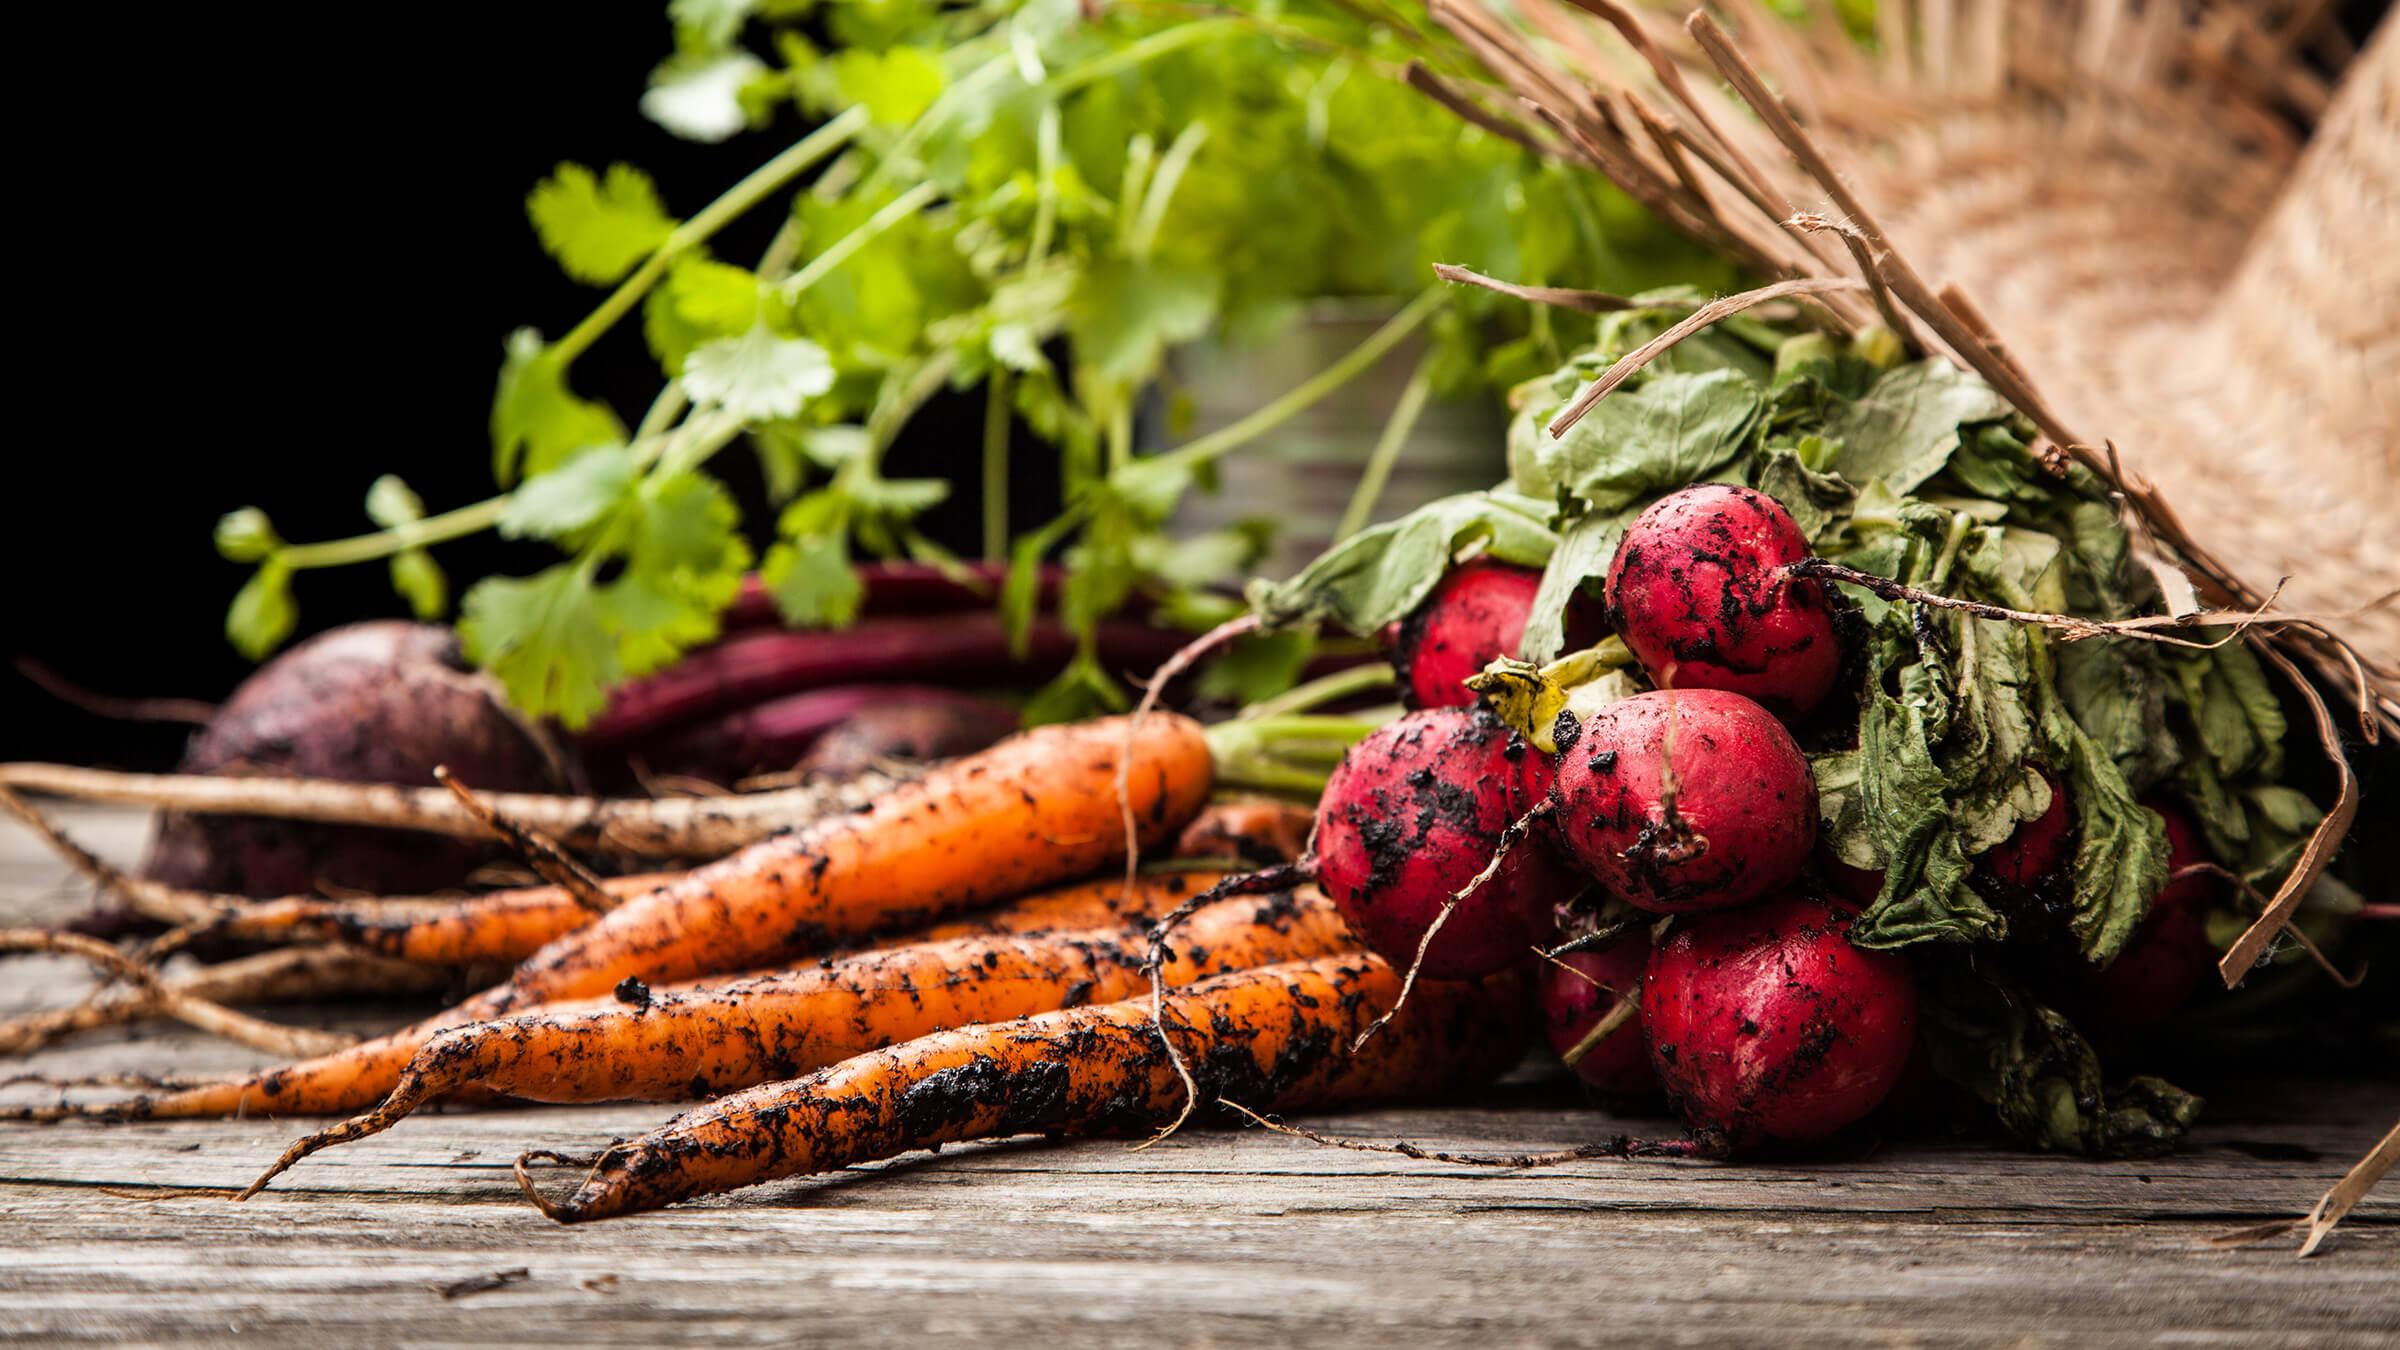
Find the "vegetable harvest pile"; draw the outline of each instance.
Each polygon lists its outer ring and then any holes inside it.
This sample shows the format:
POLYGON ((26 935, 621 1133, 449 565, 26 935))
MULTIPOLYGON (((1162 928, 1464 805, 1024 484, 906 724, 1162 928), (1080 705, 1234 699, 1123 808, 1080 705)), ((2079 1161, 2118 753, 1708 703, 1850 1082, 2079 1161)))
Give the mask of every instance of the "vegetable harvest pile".
MULTIPOLYGON (((1653 344, 1706 302, 1690 287, 1646 291, 1585 322, 1565 351, 1543 308, 1461 291, 1510 338, 1474 378, 1509 387, 1505 481, 1348 534, 1297 575, 1211 589, 1236 554, 1157 533, 1204 460, 1134 453, 1130 409, 1163 350, 1243 301, 1187 277, 1159 230, 1202 137, 1124 151, 1113 203, 1061 161, 1061 102, 1115 69, 1063 6, 1030 5, 966 43, 981 63, 949 70, 907 45, 829 64, 789 42, 773 89, 847 125, 863 149, 754 273, 685 251, 630 177, 562 174, 536 194, 536 222, 605 209, 630 238, 604 257, 578 232, 568 266, 660 284, 647 317, 673 382, 631 435, 567 391, 560 348, 520 338, 495 413, 503 476, 526 475, 491 521, 559 542, 571 558, 540 577, 483 583, 459 625, 475 678, 436 629, 305 643, 272 664, 204 742, 230 774, 294 739, 284 708, 380 742, 378 716, 444 722, 425 760, 346 774, 299 755, 276 776, 139 780, 39 765, 0 765, 0 805, 45 830, 20 789, 144 801, 183 812, 404 827, 508 847, 538 876, 474 894, 354 897, 455 881, 398 875, 372 838, 173 827, 145 878, 77 859, 145 928, 134 955, 61 933, 0 933, 0 949, 86 953, 131 982, 87 1011, 0 1025, 0 1051, 21 1052, 96 1021, 166 1012, 281 1050, 289 1062, 224 1081, 0 1110, 15 1121, 324 1116, 250 1187, 436 1101, 699 1101, 650 1133, 582 1155, 527 1153, 517 1178, 552 1219, 586 1221, 951 1142, 1024 1134, 1141 1136, 1182 1122, 1454 1095, 1514 1070, 1536 1041, 1612 1107, 1670 1104, 1685 1132, 1594 1144, 1580 1156, 1737 1158, 1930 1119, 1999 1128, 2026 1147, 2113 1158, 2174 1150, 2203 1103, 2151 1069, 2179 1019, 2241 1021, 2341 973, 2344 941, 2400 912, 2309 857, 2324 811, 2289 779, 2284 695, 2236 626, 2190 626, 2106 488, 1979 378, 1878 328, 1840 337, 1802 311, 1758 311, 1653 344), (911 532, 930 487, 880 479, 877 456, 927 389, 968 373, 1057 428, 1077 482, 1057 524, 966 566, 911 532), (392 988, 412 971, 483 992, 388 1036, 329 1047, 225 1010, 242 986, 182 986, 153 967, 179 948, 319 953, 326 988, 392 988), (822 347, 844 259, 902 265, 878 238, 940 234, 973 267, 910 279, 911 306, 951 286, 950 328, 892 320, 904 351, 822 347), (757 575, 700 464, 742 434, 799 490, 757 575), (2214 987, 2217 964, 2292 877, 2306 889, 2241 989, 2214 987), (1128 292, 1191 289, 1191 324, 1113 328, 1099 276, 1128 292), (1183 671, 1232 640, 1277 656, 1195 690, 1183 671), (1021 167, 934 113, 1024 126, 1021 167), (1097 717, 1128 670, 1170 704, 1097 717), (661 780, 700 794, 594 799, 569 788, 661 780), (1576 403, 1596 375, 1655 345, 1605 399, 1576 403), (853 564, 853 542, 915 552, 916 563, 853 564), (1065 333, 1081 366, 1064 381, 1041 345, 1065 333), (937 194, 885 180, 925 155, 937 194), (532 1167, 571 1167, 564 1195, 532 1167)), ((245 518, 219 537, 263 565, 236 632, 273 646, 274 585, 312 557, 245 518)), ((430 592, 420 510, 389 487, 378 515, 403 589, 430 592)), ((1133 40, 1156 60, 1203 39, 1170 24, 1133 40)), ((730 59, 723 34, 687 54, 685 78, 730 59)), ((1455 312, 1438 285, 1402 314, 1455 312)))

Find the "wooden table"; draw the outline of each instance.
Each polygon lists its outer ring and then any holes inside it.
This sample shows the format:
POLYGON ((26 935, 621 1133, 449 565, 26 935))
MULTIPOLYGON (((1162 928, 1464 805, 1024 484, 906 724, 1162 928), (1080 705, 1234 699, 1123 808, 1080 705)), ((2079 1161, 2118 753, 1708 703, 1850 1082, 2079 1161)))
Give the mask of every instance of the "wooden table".
MULTIPOLYGON (((2393 1344, 2400 1341, 2400 1197, 2387 1185, 2311 1261, 2294 1261, 2291 1241, 2225 1251, 2200 1245, 2207 1234, 2301 1212, 2400 1114, 2400 1085, 2286 1085, 2225 1094, 2183 1155, 2148 1162, 2092 1164, 1963 1142, 1890 1144, 1864 1157, 1752 1166, 1608 1162, 1541 1171, 1497 1171, 1332 1149, 1261 1131, 1193 1131, 1145 1152, 1109 1140, 1054 1147, 1025 1142, 951 1150, 586 1227, 560 1228, 523 1203, 507 1165, 524 1148, 583 1149, 661 1122, 674 1108, 646 1105, 421 1114, 388 1133, 313 1157, 250 1204, 226 1202, 300 1127, 273 1119, 116 1126, 0 1126, 0 1339, 358 1345, 830 1342, 912 1337, 1043 1346, 1209 1345, 1866 1344, 2393 1344)), ((1662 1122, 1619 1122, 1576 1107, 1541 1082, 1506 1087, 1468 1108, 1382 1111, 1304 1122, 1331 1134, 1457 1150, 1538 1150, 1662 1122)), ((55 1047, 23 1066, 43 1073, 214 1072, 258 1062, 254 1054, 156 1026, 55 1047)), ((82 905, 84 894, 13 829, 0 837, 0 925, 52 920, 82 905)), ((66 1001, 86 985, 74 962, 12 958, 0 970, 0 1015, 66 1001)), ((129 812, 62 810, 70 831, 113 858, 137 854, 143 821, 129 812)), ((359 1029, 394 1020, 284 1009, 273 1015, 359 1029)))

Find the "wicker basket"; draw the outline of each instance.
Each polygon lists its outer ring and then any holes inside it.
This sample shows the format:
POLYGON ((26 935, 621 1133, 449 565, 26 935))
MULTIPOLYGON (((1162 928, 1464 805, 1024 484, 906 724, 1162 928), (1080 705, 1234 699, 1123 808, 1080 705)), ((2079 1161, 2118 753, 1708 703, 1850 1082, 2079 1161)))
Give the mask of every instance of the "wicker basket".
POLYGON ((2327 25, 2329 6, 2136 4, 2131 0, 1885 0, 1872 54, 1828 23, 1792 26, 1747 0, 1728 0, 1748 56, 1709 18, 1686 23, 1605 0, 1521 0, 1515 22, 1477 0, 1436 0, 1435 12, 1516 96, 1516 105, 1461 85, 1451 101, 1487 126, 1604 173, 1658 213, 1771 277, 1873 282, 1872 291, 1814 296, 1846 326, 1881 320, 1985 373, 2060 446, 2116 480, 2163 556, 2190 572, 2203 602, 2321 620, 2281 630, 2285 646, 2400 727, 2400 39, 2390 29, 2357 55, 2327 25), (2318 70, 2348 66, 2336 88, 2318 70))

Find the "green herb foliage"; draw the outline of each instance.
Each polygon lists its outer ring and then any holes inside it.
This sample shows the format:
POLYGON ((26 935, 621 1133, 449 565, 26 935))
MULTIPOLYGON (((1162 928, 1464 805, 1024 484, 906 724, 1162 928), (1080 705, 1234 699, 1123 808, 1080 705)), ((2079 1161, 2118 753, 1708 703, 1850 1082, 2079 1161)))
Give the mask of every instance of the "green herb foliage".
MULTIPOLYGON (((526 200, 535 234, 569 277, 609 290, 593 313, 557 339, 524 328, 507 341, 491 415, 492 465, 506 498, 439 515, 382 520, 383 533, 326 544, 287 546, 255 512, 228 519, 223 549, 259 567, 227 621, 238 646, 262 655, 293 629, 292 571, 383 558, 419 613, 439 614, 448 589, 426 549, 485 527, 555 543, 565 560, 534 577, 482 579, 465 593, 460 626, 470 656, 496 671, 523 708, 579 725, 619 680, 657 668, 715 633, 716 613, 754 559, 708 463, 729 447, 753 452, 783 511, 758 567, 789 623, 840 625, 856 614, 858 554, 950 561, 913 523, 948 485, 887 479, 882 455, 916 410, 941 390, 987 384, 997 418, 1013 414, 1061 457, 1065 490, 1054 524, 1014 542, 992 530, 983 552, 1028 566, 1054 554, 1070 567, 1063 617, 1082 629, 1136 590, 1194 622, 1230 611, 1209 593, 1256 555, 1255 529, 1169 546, 1159 527, 1213 461, 1339 382, 1310 381, 1228 434, 1163 455, 1136 453, 1134 408, 1179 343, 1270 334, 1317 296, 1417 296, 1373 355, 1414 329, 1432 337, 1431 383, 1443 392, 1501 388, 1551 366, 1592 335, 1586 320, 1531 313, 1482 292, 1428 292, 1433 261, 1454 261, 1547 284, 1622 289, 1671 274, 1722 283, 1725 268, 1661 230, 1600 181, 1471 128, 1398 79, 1412 58, 1457 80, 1482 78, 1418 4, 1357 8, 1332 0, 1240 4, 1204 12, 1130 4, 1089 16, 1074 0, 1010 0, 964 8, 921 0, 673 0, 675 53, 655 71, 643 107, 672 132, 707 141, 798 118, 816 127, 715 202, 681 219, 636 167, 562 164, 526 200), (619 322, 637 322, 667 382, 639 416, 574 385, 576 358, 619 322), (782 212, 781 232, 755 263, 714 255, 709 240, 726 222, 754 209, 782 212)), ((1079 716, 1122 700, 1087 649, 1032 708, 1036 718, 1079 716)), ((1007 485, 1004 435, 986 448, 985 483, 1007 485)))

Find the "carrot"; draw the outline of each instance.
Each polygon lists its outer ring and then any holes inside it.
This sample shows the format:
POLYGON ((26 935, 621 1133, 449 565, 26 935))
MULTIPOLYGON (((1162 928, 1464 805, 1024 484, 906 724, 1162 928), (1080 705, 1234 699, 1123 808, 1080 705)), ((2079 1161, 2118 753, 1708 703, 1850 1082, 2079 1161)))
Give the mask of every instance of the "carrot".
MULTIPOLYGON (((1148 988, 1146 935, 1119 927, 1018 935, 978 935, 863 952, 800 969, 654 991, 631 983, 610 999, 574 1001, 439 1033, 418 1050, 393 1093, 372 1111, 294 1142, 243 1198, 313 1151, 387 1130, 424 1102, 470 1086, 536 1102, 698 1098, 826 1067, 854 1055, 950 1028, 1000 1021, 1082 1004, 1115 1002, 1148 988)), ((1159 972, 1170 988, 1233 970, 1354 950, 1356 942, 1327 897, 1312 890, 1222 903, 1196 913, 1180 935, 1185 945, 1159 972)))
MULTIPOLYGON (((0 1112, 0 1119, 49 1120, 86 1117, 127 1120, 194 1118, 263 1113, 277 1115, 345 1115, 370 1109, 394 1090, 416 1053, 438 1034, 478 1020, 463 1010, 452 1010, 409 1027, 321 1057, 166 1093, 90 1105, 13 1108, 0 1112)), ((1162 915, 1224 877, 1219 871, 1144 874, 1128 904, 1117 877, 1068 885, 930 929, 887 939, 891 945, 989 934, 1034 933, 1064 929, 1123 927, 1162 915)))
MULTIPOLYGON (((608 1147, 568 1199, 551 1201, 532 1186, 526 1164, 537 1158, 575 1162, 545 1151, 520 1157, 516 1173, 529 1198, 554 1220, 573 1222, 621 1215, 786 1176, 821 1172, 953 1142, 1028 1133, 1095 1134, 1138 1130, 1175 1111, 1185 1092, 1152 1024, 1149 1000, 1137 999, 936 1034, 856 1057, 803 1079, 752 1088, 686 1114, 649 1135, 608 1147)), ((1514 980, 1420 985, 1411 1015, 1358 1051, 1348 1049, 1356 1035, 1398 996, 1400 979, 1381 958, 1354 953, 1218 976, 1165 996, 1170 1022, 1194 1068, 1203 1102, 1233 1101, 1256 1110, 1292 1110, 1382 1098, 1425 1096, 1488 1078, 1512 1065, 1523 1042, 1522 989, 1514 980)))
POLYGON ((558 939, 522 963, 508 982, 467 1005, 482 1018, 540 1002, 602 994, 627 977, 667 982, 772 962, 792 952, 998 900, 1092 871, 1127 856, 1120 828, 1119 779, 1139 847, 1170 837, 1202 807, 1212 779, 1211 754, 1199 724, 1181 716, 1157 713, 1132 734, 1122 717, 1037 728, 887 792, 870 807, 759 844, 627 903, 589 926, 558 939))
MULTIPOLYGON (((242 941, 279 943, 337 940, 385 956, 429 964, 521 961, 564 933, 586 926, 598 916, 561 887, 544 885, 509 889, 453 901, 409 898, 329 900, 303 896, 251 902, 200 928, 201 935, 242 941)), ((601 888, 620 903, 681 878, 682 873, 653 873, 601 879, 601 888)))

